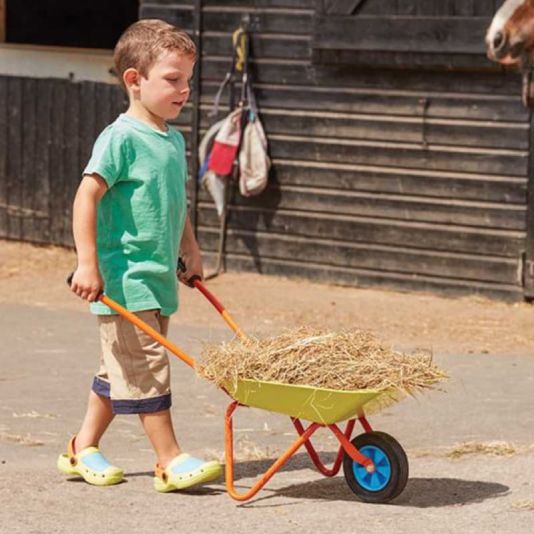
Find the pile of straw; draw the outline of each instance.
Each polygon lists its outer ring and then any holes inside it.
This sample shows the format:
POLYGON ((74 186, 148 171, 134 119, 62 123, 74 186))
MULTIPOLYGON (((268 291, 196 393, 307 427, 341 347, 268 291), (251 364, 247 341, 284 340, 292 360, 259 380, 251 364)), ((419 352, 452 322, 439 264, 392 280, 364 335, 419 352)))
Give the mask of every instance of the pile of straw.
POLYGON ((337 333, 302 328, 288 331, 279 336, 265 339, 249 338, 205 347, 202 361, 197 369, 200 375, 220 385, 235 384, 240 379, 249 379, 340 390, 374 389, 387 392, 396 397, 413 394, 418 391, 432 387, 447 375, 432 363, 432 357, 430 353, 402 354, 385 346, 369 332, 359 330, 337 333))

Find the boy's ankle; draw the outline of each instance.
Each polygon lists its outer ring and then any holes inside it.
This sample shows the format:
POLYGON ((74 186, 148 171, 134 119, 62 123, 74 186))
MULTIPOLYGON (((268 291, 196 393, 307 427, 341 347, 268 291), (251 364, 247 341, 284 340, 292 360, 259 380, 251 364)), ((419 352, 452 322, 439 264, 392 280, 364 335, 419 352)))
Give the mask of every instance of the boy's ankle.
POLYGON ((83 438, 83 436, 82 436, 81 440, 79 435, 77 435, 73 440, 72 446, 75 453, 78 453, 87 448, 92 447, 97 447, 98 449, 98 442, 94 443, 94 441, 88 440, 83 438))
POLYGON ((158 465, 163 469, 165 469, 172 461, 173 460, 183 452, 179 449, 176 449, 178 450, 174 453, 167 454, 158 456, 157 459, 157 465, 158 465))

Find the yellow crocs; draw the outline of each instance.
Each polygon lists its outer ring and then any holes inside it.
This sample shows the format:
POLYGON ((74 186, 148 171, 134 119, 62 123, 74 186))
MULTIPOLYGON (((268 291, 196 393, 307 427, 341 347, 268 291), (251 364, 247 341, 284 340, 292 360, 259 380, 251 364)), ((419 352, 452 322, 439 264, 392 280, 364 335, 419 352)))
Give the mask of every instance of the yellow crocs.
POLYGON ((182 453, 172 460, 164 470, 158 463, 155 469, 154 487, 158 492, 165 492, 186 489, 196 485, 202 484, 213 481, 222 476, 223 469, 221 464, 216 461, 204 461, 193 457, 186 453, 182 453))
POLYGON ((89 447, 84 449, 78 453, 74 453, 74 446, 75 436, 69 441, 68 448, 68 453, 60 455, 57 462, 57 466, 60 471, 67 475, 76 475, 80 476, 89 484, 100 486, 107 486, 116 484, 122 481, 124 475, 123 470, 111 465, 107 459, 102 454, 97 447, 89 447))

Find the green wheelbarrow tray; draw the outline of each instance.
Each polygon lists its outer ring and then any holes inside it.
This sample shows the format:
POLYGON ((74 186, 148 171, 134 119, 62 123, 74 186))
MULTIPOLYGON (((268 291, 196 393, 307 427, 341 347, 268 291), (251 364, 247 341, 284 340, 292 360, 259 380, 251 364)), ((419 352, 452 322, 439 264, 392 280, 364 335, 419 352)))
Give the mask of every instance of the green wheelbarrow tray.
POLYGON ((280 383, 242 379, 236 383, 229 381, 223 384, 228 393, 241 404, 287 415, 291 417, 327 425, 364 415, 364 406, 372 400, 385 393, 384 391, 368 389, 345 391, 299 385, 292 385, 280 383))

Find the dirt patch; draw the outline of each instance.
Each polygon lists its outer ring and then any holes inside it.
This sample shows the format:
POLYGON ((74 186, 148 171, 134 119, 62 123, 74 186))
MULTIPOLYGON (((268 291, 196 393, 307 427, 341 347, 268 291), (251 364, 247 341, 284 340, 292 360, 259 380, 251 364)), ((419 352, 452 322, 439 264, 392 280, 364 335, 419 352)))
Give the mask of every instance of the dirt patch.
MULTIPOLYGON (((222 302, 245 331, 274 332, 299 325, 331 329, 359 328, 372 331, 381 339, 399 348, 420 348, 443 352, 488 353, 492 354, 522 352, 534 349, 534 306, 528 303, 506 303, 475 297, 447 298, 425 293, 404 293, 392 291, 350 288, 248 273, 228 273, 208 282, 208 286, 222 302)), ((75 265, 75 256, 72 250, 56 247, 45 247, 0 240, 0 302, 16 302, 51 307, 64 307, 84 311, 88 307, 67 290, 65 278, 75 265)), ((185 324, 219 327, 223 325, 219 316, 197 291, 181 287, 181 309, 174 319, 185 324)))

